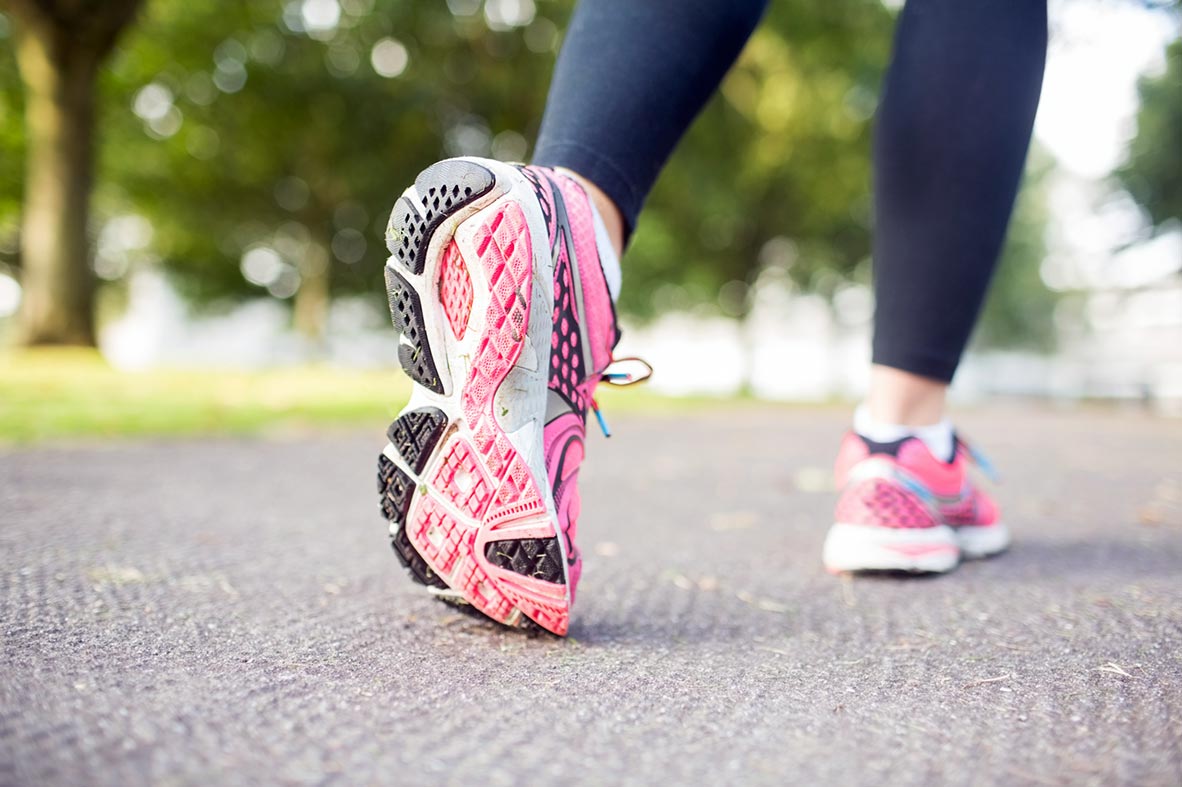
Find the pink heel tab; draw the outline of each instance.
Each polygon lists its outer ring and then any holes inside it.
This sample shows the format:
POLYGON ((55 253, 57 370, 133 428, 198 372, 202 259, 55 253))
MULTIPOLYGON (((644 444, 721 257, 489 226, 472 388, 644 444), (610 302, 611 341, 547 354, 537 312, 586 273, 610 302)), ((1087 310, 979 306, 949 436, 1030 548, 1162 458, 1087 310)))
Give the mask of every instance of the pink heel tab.
POLYGON ((870 452, 864 440, 851 430, 845 433, 840 444, 834 467, 835 482, 838 490, 845 486, 849 472, 856 464, 869 457, 870 452))

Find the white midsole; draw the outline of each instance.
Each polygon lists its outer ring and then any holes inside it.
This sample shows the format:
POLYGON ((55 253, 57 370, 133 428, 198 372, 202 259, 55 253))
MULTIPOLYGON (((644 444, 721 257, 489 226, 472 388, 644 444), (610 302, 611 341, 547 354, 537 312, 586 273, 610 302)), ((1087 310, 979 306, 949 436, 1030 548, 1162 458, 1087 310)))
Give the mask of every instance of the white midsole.
POLYGON ((1012 540, 1008 527, 1003 523, 996 523, 991 525, 979 526, 959 526, 954 529, 964 559, 976 559, 990 556, 1001 552, 1008 548, 1012 540))
POLYGON ((823 560, 826 567, 835 571, 879 570, 946 571, 956 566, 960 559, 978 559, 997 554, 1008 548, 1012 540, 1008 527, 1003 523, 981 526, 943 526, 924 528, 894 528, 843 523, 835 523, 828 533, 823 550, 823 560))
POLYGON ((823 562, 830 571, 891 570, 921 572, 944 572, 955 568, 960 560, 960 548, 953 529, 944 525, 920 528, 892 528, 842 523, 835 523, 828 532, 823 549, 823 562))

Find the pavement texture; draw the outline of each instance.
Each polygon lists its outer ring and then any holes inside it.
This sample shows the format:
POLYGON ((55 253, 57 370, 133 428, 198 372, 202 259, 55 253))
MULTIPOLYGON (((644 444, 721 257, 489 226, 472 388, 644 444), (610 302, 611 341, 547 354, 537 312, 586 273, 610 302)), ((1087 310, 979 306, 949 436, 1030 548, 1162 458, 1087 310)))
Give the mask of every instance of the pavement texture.
POLYGON ((961 426, 990 453, 1007 478, 997 493, 1017 538, 1011 553, 934 579, 832 577, 818 563, 833 501, 827 470, 847 413, 824 409, 744 408, 682 416, 616 416, 612 440, 593 439, 584 476, 582 544, 588 559, 570 639, 525 635, 460 615, 422 593, 394 561, 376 507, 374 467, 384 424, 369 433, 67 446, 0 452, 0 783, 9 784, 769 784, 1182 785, 1182 422, 1113 412, 998 409, 966 414, 961 426))

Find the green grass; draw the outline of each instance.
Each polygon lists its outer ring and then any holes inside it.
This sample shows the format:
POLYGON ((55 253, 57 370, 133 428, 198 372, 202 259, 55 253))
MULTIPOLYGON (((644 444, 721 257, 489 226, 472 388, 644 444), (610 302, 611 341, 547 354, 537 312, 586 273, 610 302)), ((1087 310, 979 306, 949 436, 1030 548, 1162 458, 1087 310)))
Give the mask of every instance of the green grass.
MULTIPOLYGON (((65 440, 218 434, 247 434, 339 426, 383 425, 394 418, 411 393, 410 383, 399 370, 364 371, 315 366, 256 371, 202 370, 159 370, 128 372, 113 370, 96 352, 63 349, 0 353, 0 444, 23 444, 65 440)), ((724 400, 702 397, 672 398, 655 394, 642 385, 621 390, 602 385, 597 396, 610 423, 615 414, 678 412, 717 405, 724 400)), ((726 400, 731 405, 746 400, 726 400)))
POLYGON ((109 367, 97 353, 73 350, 40 350, 0 355, 0 443, 28 443, 60 439, 212 434, 252 434, 270 430, 385 422, 392 419, 411 392, 408 380, 397 370, 361 371, 312 366, 260 371, 157 370, 142 372, 120 372, 109 367))

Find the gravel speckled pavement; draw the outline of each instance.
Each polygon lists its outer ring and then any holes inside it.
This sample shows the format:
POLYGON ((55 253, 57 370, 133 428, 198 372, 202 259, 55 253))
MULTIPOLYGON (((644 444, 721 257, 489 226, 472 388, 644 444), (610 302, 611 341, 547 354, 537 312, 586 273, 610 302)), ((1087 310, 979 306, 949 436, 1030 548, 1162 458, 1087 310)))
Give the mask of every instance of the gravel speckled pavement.
POLYGON ((961 422, 1008 477, 997 493, 1018 540, 1010 554, 933 579, 836 578, 820 569, 819 552, 832 505, 827 469, 847 414, 841 411, 754 407, 694 414, 692 429, 666 417, 616 416, 612 441, 593 439, 586 467, 582 540, 588 559, 570 640, 520 634, 462 616, 421 594, 394 561, 376 507, 373 475, 384 423, 370 433, 56 447, 0 452, 0 784, 288 783, 493 784, 1182 784, 1182 421, 1100 411, 997 409, 971 413, 961 422))

